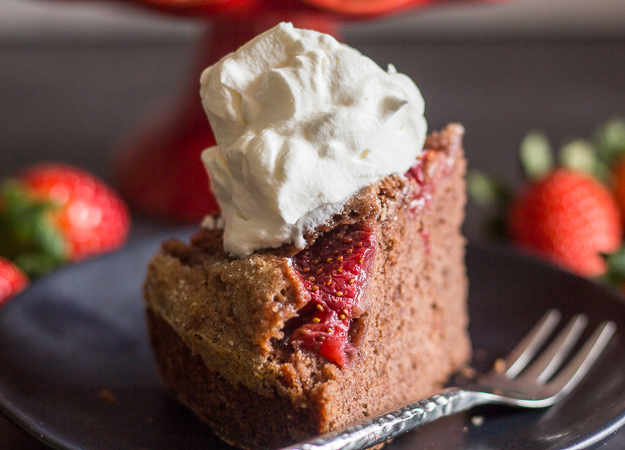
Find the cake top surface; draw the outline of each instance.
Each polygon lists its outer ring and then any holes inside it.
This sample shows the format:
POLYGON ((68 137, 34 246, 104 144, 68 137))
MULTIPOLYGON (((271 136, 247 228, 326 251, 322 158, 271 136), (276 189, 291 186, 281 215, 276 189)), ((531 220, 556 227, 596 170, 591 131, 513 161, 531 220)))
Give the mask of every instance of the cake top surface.
POLYGON ((303 249, 306 243, 303 235, 326 222, 334 214, 341 211, 346 201, 360 189, 393 173, 404 173, 411 167, 422 150, 427 130, 422 96, 410 77, 397 73, 393 66, 386 71, 351 47, 340 43, 330 36, 313 31, 296 29, 290 23, 283 23, 259 36, 206 70, 201 77, 201 97, 218 145, 205 150, 202 158, 211 176, 213 190, 220 205, 225 223, 224 250, 237 257, 243 257, 260 248, 277 247, 287 243, 303 249))

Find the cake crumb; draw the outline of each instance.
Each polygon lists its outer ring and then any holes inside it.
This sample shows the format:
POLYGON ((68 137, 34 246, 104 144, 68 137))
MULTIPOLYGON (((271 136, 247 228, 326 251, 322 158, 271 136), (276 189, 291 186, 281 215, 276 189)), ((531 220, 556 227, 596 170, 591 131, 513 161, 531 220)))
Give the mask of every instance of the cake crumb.
POLYGON ((98 396, 99 399, 108 402, 112 404, 116 402, 116 398, 110 390, 104 389, 102 390, 101 390, 98 396))
POLYGON ((463 426, 463 432, 466 433, 469 431, 469 428, 465 426, 464 428, 463 426))
POLYGON ((484 421, 484 417, 480 415, 478 416, 473 416, 471 419, 471 421, 472 425, 478 427, 483 425, 484 421))

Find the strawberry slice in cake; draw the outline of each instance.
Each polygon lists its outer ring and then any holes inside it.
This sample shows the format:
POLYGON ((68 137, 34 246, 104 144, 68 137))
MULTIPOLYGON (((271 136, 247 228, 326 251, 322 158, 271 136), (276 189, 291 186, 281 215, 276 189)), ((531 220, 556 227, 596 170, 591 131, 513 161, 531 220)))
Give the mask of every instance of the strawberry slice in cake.
POLYGON ((290 337, 290 341, 296 346, 312 350, 343 367, 347 364, 357 349, 348 341, 351 320, 364 312, 363 295, 371 273, 373 259, 377 244, 377 239, 371 228, 364 225, 359 227, 340 227, 319 237, 315 243, 295 256, 295 268, 310 296, 307 305, 298 312, 298 317, 286 324, 286 328, 297 323, 297 327, 290 337))

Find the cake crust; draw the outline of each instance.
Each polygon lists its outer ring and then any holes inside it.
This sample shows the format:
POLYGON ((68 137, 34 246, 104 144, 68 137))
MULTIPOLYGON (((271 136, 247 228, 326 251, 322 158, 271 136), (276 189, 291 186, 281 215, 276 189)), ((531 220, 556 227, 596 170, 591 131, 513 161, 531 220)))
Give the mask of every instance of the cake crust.
POLYGON ((209 423, 224 440, 245 448, 258 449, 284 446, 315 434, 336 429, 396 405, 428 394, 442 385, 451 374, 467 362, 470 356, 466 305, 467 283, 464 265, 464 239, 459 231, 464 217, 466 163, 462 154, 462 126, 453 124, 428 137, 420 163, 406 175, 393 175, 359 191, 332 220, 305 236, 310 245, 321 235, 338 227, 365 224, 372 227, 378 240, 370 283, 364 295, 365 312, 352 321, 350 334, 357 351, 352 361, 344 368, 311 351, 290 344, 287 325, 308 302, 302 281, 293 270, 291 257, 299 251, 291 246, 257 252, 246 258, 234 259, 223 252, 221 230, 202 230, 187 244, 174 240, 166 242, 150 263, 145 289, 150 333, 162 378, 198 416, 209 423))

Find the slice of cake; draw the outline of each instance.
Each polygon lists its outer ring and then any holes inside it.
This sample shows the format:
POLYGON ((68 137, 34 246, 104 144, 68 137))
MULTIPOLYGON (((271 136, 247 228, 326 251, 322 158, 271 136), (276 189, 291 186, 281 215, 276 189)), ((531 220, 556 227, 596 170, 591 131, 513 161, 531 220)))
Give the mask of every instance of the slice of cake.
POLYGON ((209 219, 188 244, 175 240, 166 242, 150 263, 145 289, 150 333, 161 375, 177 396, 229 443, 252 449, 278 448, 317 434, 339 428, 436 390, 470 358, 466 305, 467 283, 464 265, 464 240, 460 233, 465 201, 462 126, 452 125, 425 138, 420 95, 411 81, 393 70, 385 72, 363 56, 327 36, 282 25, 260 36, 204 74, 202 94, 219 144, 204 155, 224 217, 209 219), (317 94, 301 93, 302 86, 312 89, 317 94), (252 74, 237 67, 244 62, 252 74), (283 106, 273 104, 282 98, 283 106))

